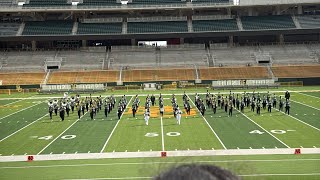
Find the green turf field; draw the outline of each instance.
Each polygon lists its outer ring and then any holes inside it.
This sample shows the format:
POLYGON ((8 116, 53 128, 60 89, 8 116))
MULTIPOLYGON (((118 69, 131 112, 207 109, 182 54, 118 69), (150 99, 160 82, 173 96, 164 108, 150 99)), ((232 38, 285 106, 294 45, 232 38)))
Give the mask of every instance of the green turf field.
MULTIPOLYGON (((79 119, 75 111, 61 123, 59 116, 53 115, 53 121, 49 120, 47 103, 52 97, 63 96, 59 94, 52 95, 24 94, 0 95, 0 157, 23 155, 43 155, 110 153, 158 152, 162 151, 185 152, 197 150, 200 155, 202 150, 262 150, 296 148, 312 148, 317 149, 316 155, 259 155, 237 156, 185 157, 115 159, 52 161, 17 162, 0 162, 1 179, 18 179, 23 175, 25 179, 69 179, 100 178, 149 177, 173 165, 191 161, 195 162, 206 161, 210 164, 216 164, 227 168, 243 176, 244 179, 302 179, 320 179, 320 159, 319 155, 320 141, 320 87, 291 88, 269 90, 284 97, 284 92, 278 92, 288 89, 296 92, 291 92, 291 107, 289 116, 275 108, 270 114, 265 110, 261 110, 260 116, 246 108, 244 113, 234 110, 232 118, 219 107, 215 115, 209 107, 203 117, 193 103, 195 92, 202 93, 200 98, 205 99, 206 88, 186 90, 192 107, 190 116, 183 111, 181 125, 177 124, 172 112, 171 102, 171 95, 175 92, 179 106, 183 109, 182 94, 184 90, 139 92, 141 103, 135 118, 132 114, 131 105, 136 91, 118 91, 101 94, 105 97, 115 94, 121 95, 126 94, 128 102, 127 108, 119 121, 115 109, 106 118, 103 110, 96 115, 95 120, 91 120, 88 112, 79 119), (153 93, 158 97, 160 92, 164 95, 165 112, 163 118, 160 118, 158 105, 151 107, 151 116, 148 127, 143 117, 146 94, 153 93), (24 166, 36 166, 28 169, 24 166), (254 159, 262 161, 245 161, 254 159), (17 165, 21 168, 11 168, 17 165), (277 161, 284 158, 284 161, 277 161), (145 170, 150 168, 150 172, 145 170), (73 165, 82 164, 78 166, 73 165)), ((234 90, 242 95, 243 90, 234 90)), ((217 94, 219 92, 210 90, 211 93, 217 94)), ((230 91, 219 91, 226 93, 230 91)))

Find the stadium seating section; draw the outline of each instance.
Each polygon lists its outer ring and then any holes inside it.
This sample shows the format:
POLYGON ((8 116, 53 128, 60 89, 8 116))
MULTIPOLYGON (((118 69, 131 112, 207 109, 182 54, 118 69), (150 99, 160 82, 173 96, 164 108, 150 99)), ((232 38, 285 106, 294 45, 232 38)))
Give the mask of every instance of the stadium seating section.
POLYGON ((272 70, 275 76, 281 78, 293 78, 312 77, 320 77, 320 65, 315 65, 317 66, 276 66, 272 67, 272 70))
MULTIPOLYGON (((159 81, 168 81, 187 80, 192 81, 196 79, 196 72, 194 68, 178 68, 174 69, 146 69, 122 70, 122 82, 136 82, 159 81)), ((55 71, 50 74, 47 84, 82 83, 106 83, 119 81, 120 71, 116 70, 95 70, 93 71, 55 71)), ((271 78, 266 67, 255 66, 257 67, 224 67, 202 68, 199 69, 199 78, 203 80, 215 80, 238 79, 262 79, 271 78)), ((320 77, 320 65, 313 66, 307 65, 300 66, 273 66, 272 70, 275 76, 279 78, 297 78, 320 77)), ((46 74, 38 72, 40 73, 0 73, 0 80, 2 80, 3 85, 15 85, 38 84, 42 83, 46 74)))
POLYGON ((3 74, 5 73, 0 73, 0 80, 2 80, 2 84, 5 85, 28 85, 37 84, 41 84, 45 77, 45 73, 9 73, 3 74))
POLYGON ((29 3, 30 4, 25 4, 22 6, 27 7, 54 7, 65 6, 69 6, 72 4, 67 4, 68 0, 30 0, 29 3))
POLYGON ((187 32, 188 30, 187 21, 165 21, 161 22, 128 22, 128 28, 127 32, 130 33, 156 33, 175 32, 187 32))
POLYGON ((127 4, 129 5, 140 4, 147 5, 151 5, 156 4, 154 5, 161 4, 177 4, 186 3, 186 1, 176 0, 132 0, 132 3, 127 4))
POLYGON ((122 72, 122 81, 125 82, 131 82, 150 81, 166 81, 187 80, 194 80, 195 78, 194 69, 150 69, 146 70, 127 70, 122 72))
POLYGON ((78 6, 121 6, 121 4, 116 2, 116 0, 83 0, 83 3, 78 4, 78 6))
POLYGON ((319 28, 320 26, 320 15, 312 15, 308 16, 297 16, 297 18, 300 24, 301 28, 319 28))
POLYGON ((205 80, 214 80, 233 79, 257 79, 270 78, 266 67, 225 67, 221 68, 212 68, 200 69, 200 79, 205 80))
POLYGON ((24 30, 22 34, 25 35, 53 35, 70 34, 72 33, 73 23, 74 22, 68 21, 34 21, 32 22, 26 22, 24 30))
POLYGON ((78 72, 52 72, 48 80, 48 84, 55 84, 74 83, 98 83, 111 82, 115 82, 118 80, 119 76, 119 71, 82 71, 78 72))
POLYGON ((281 29, 296 28, 291 16, 287 16, 283 15, 285 16, 245 16, 241 18, 244 31, 245 30, 249 30, 268 29, 281 29))
POLYGON ((0 3, 0 5, 12 5, 13 4, 13 0, 1 0, 0 3))
POLYGON ((122 23, 79 23, 78 26, 78 34, 117 34, 115 33, 121 34, 122 32, 122 23))
POLYGON ((229 0, 192 0, 192 3, 229 3, 229 0))
POLYGON ((20 24, 18 23, 0 23, 0 36, 12 35, 16 35, 18 31, 20 24))
POLYGON ((223 31, 238 30, 238 26, 236 20, 234 19, 226 19, 224 20, 197 20, 193 21, 193 29, 195 32, 200 31, 223 31))

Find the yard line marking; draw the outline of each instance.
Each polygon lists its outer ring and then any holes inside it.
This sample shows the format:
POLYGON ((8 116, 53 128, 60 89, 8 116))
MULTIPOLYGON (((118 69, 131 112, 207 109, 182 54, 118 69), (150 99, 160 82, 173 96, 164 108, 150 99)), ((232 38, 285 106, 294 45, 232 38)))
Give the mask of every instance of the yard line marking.
POLYGON ((61 133, 53 140, 48 144, 39 152, 36 154, 39 155, 41 153, 54 142, 69 129, 83 117, 90 111, 87 111, 87 112, 74 122, 67 128, 61 133))
POLYGON ((27 155, 27 153, 26 153, 23 155, 27 155))
POLYGON ((248 148, 252 149, 252 147, 250 147, 248 148))
POLYGON ((50 152, 50 155, 54 153, 52 152, 50 152))
MULTIPOLYGON (((111 132, 109 136, 101 150, 100 153, 102 153, 107 145, 113 134, 121 119, 123 115, 126 110, 124 111, 123 112, 120 117, 120 118, 117 122, 115 126, 111 132)), ((130 103, 133 98, 133 97, 132 95, 127 105, 126 109, 129 107, 130 103)))
POLYGON ((312 147, 316 148, 316 146, 314 146, 312 147))
POLYGON ((127 150, 124 151, 127 152, 127 150))
MULTIPOLYGON (((320 173, 301 173, 297 174, 248 174, 238 175, 236 176, 245 177, 251 177, 268 176, 316 176, 320 175, 320 173)), ((154 177, 105 177, 103 178, 98 178, 80 179, 62 179, 65 180, 107 180, 107 179, 111 180, 128 179, 151 179, 154 177)))
POLYGON ((86 179, 88 178, 84 179, 62 179, 65 180, 114 180, 129 179, 150 179, 154 177, 106 177, 104 178, 92 178, 86 179))
POLYGON ((4 105, 5 106, 7 106, 21 101, 22 101, 27 99, 20 99, 20 100, 9 103, 4 105))
POLYGON ((307 173, 303 174, 299 173, 300 174, 254 174, 240 175, 237 176, 241 176, 245 176, 243 177, 250 176, 248 177, 253 176, 315 176, 320 175, 320 173, 307 173))
POLYGON ((90 153, 90 151, 87 152, 90 153))
POLYGON ((320 98, 312 95, 306 94, 300 92, 296 92, 296 93, 301 94, 307 96, 309 96, 315 98, 320 99, 320 98))
POLYGON ((277 149, 278 149, 276 146, 274 147, 277 149))
POLYGON ((65 152, 64 152, 61 154, 65 154, 65 152))
POLYGON ((213 133, 214 133, 218 140, 220 142, 224 149, 228 149, 226 147, 219 137, 208 122, 204 116, 202 116, 202 115, 197 107, 196 106, 194 102, 193 101, 189 96, 188 94, 187 96, 190 100, 194 106, 195 107, 196 107, 196 108, 202 117, 205 121, 206 123, 209 127, 213 133))
POLYGON ((42 165, 26 166, 8 166, 0 167, 0 169, 14 169, 33 168, 46 168, 65 167, 77 167, 96 166, 105 166, 124 165, 140 165, 159 164, 175 164, 200 163, 221 163, 240 162, 287 162, 306 161, 320 161, 320 159, 266 159, 248 160, 244 159, 242 160, 224 160, 204 161, 194 161, 186 162, 166 161, 168 162, 160 161, 140 162, 130 162, 112 163, 108 163, 88 164, 64 164, 48 165, 40 166, 42 165))
POLYGON ((237 149, 240 149, 238 146, 237 149))
POLYGON ((265 147, 263 147, 261 148, 265 149, 265 147))
POLYGON ((296 101, 292 100, 290 100, 296 103, 301 104, 314 109, 319 110, 320 110, 320 109, 306 104, 296 101))
POLYGON ((214 150, 214 148, 211 149, 214 150))
POLYGON ((20 112, 35 106, 41 104, 42 102, 35 104, 26 108, 20 110, 12 113, 8 115, 1 118, 0 119, 1 120, 5 118, 20 112))
POLYGON ((163 123, 162 116, 161 119, 161 128, 162 142, 162 151, 165 151, 164 140, 164 136, 163 123))
POLYGON ((299 147, 303 148, 303 146, 301 146, 299 147))
MULTIPOLYGON (((319 131, 320 131, 320 129, 309 124, 297 118, 290 115, 287 115, 290 117, 302 123, 315 129, 319 131)), ((274 109, 286 115, 286 113, 278 110, 277 108, 272 108, 274 109)))
POLYGON ((19 132, 25 128, 26 128, 36 122, 48 115, 48 113, 38 119, 30 123, 16 131, 2 139, 0 141, 1 142, 6 139, 19 132))
POLYGON ((14 154, 13 154, 10 156, 14 156, 14 154))
POLYGON ((273 137, 288 148, 291 148, 289 146, 279 139, 272 134, 261 126, 246 115, 238 110, 237 111, 247 118, 249 120, 255 124, 263 130, 273 137))

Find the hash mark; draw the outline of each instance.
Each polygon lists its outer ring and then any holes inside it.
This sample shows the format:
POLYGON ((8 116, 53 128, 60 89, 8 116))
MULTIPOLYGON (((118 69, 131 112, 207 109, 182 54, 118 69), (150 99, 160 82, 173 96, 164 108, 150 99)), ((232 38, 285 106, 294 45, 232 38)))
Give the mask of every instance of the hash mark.
POLYGON ((250 147, 248 148, 252 149, 252 147, 250 147))
POLYGON ((200 150, 202 150, 201 147, 200 150))
POLYGON ((10 156, 14 156, 14 154, 13 154, 10 156))
POLYGON ((265 149, 265 147, 263 147, 261 148, 265 149))
POLYGON ((303 146, 301 146, 299 147, 303 148, 303 146))
POLYGON ((124 151, 127 152, 127 150, 124 151))
POLYGON ((278 148, 276 147, 275 147, 276 149, 278 148))
POLYGON ((152 151, 152 149, 149 150, 152 151))
POLYGON ((214 148, 211 149, 214 150, 214 148))
POLYGON ((316 146, 314 146, 312 147, 316 148, 316 146))
POLYGON ((90 151, 87 152, 90 153, 90 151))
POLYGON ((26 153, 23 155, 27 155, 27 153, 26 153))
POLYGON ((0 156, 2 155, 1 153, 0 156))
POLYGON ((77 154, 77 151, 74 153, 77 154))
POLYGON ((116 150, 113 150, 113 154, 115 151, 116 150))
POLYGON ((64 152, 61 154, 65 154, 65 152, 64 152))
POLYGON ((140 152, 140 150, 137 151, 140 152))
POLYGON ((174 150, 177 151, 177 149, 174 150))
POLYGON ((189 151, 191 149, 188 148, 187 150, 189 151))
POLYGON ((50 155, 54 153, 52 152, 50 152, 50 155))
POLYGON ((19 121, 16 122, 19 123, 19 121))
POLYGON ((238 146, 237 149, 240 149, 238 146))

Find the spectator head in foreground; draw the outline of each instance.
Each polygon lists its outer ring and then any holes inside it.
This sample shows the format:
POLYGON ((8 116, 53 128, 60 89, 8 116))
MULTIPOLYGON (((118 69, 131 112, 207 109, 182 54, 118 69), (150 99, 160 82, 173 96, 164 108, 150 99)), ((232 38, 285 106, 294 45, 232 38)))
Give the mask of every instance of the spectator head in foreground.
POLYGON ((189 164, 187 165, 183 165, 176 167, 170 169, 153 178, 153 180, 240 180, 240 177, 237 176, 233 174, 229 171, 216 166, 210 165, 193 164, 189 164))

